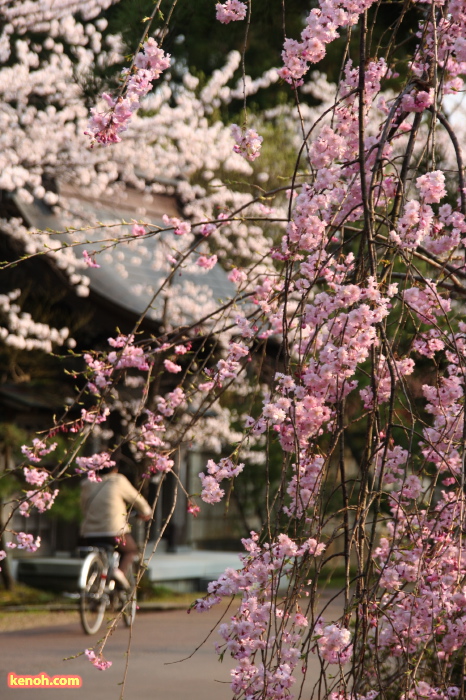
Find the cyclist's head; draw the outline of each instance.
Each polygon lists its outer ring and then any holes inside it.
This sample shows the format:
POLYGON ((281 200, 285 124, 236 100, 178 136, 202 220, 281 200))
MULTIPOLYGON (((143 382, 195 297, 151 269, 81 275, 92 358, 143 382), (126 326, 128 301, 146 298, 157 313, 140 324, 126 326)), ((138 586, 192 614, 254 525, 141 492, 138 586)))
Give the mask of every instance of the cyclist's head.
POLYGON ((115 473, 118 472, 118 467, 114 466, 116 467, 111 467, 103 468, 98 471, 98 475, 100 476, 104 476, 111 473, 115 473))

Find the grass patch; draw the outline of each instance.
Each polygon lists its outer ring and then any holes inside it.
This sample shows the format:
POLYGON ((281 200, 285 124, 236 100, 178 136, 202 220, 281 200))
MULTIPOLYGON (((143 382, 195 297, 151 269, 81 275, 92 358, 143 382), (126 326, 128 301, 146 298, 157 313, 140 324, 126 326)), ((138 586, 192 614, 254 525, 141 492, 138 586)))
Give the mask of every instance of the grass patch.
POLYGON ((68 624, 79 625, 79 620, 78 611, 73 611, 61 612, 55 611, 51 612, 46 610, 42 611, 14 612, 1 612, 0 608, 0 633, 11 632, 22 630, 68 624))
POLYGON ((64 602, 66 599, 56 593, 33 588, 21 583, 16 583, 11 591, 0 588, 0 608, 15 605, 38 605, 42 604, 64 602))
POLYGON ((139 599, 144 602, 163 603, 175 603, 179 605, 186 605, 188 608, 197 598, 202 597, 206 593, 198 592, 178 592, 162 585, 150 585, 144 587, 143 591, 139 591, 139 599))

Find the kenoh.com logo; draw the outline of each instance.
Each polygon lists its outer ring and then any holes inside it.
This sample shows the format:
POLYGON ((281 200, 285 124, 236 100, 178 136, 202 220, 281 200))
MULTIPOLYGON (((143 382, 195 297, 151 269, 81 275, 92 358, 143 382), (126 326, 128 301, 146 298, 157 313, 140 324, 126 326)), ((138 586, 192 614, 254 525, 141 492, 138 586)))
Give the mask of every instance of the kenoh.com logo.
POLYGON ((47 673, 40 673, 36 675, 19 675, 13 672, 9 672, 7 678, 7 684, 9 688, 25 687, 36 688, 58 688, 62 689, 69 688, 78 688, 82 687, 82 679, 80 676, 64 675, 58 675, 50 677, 47 673))

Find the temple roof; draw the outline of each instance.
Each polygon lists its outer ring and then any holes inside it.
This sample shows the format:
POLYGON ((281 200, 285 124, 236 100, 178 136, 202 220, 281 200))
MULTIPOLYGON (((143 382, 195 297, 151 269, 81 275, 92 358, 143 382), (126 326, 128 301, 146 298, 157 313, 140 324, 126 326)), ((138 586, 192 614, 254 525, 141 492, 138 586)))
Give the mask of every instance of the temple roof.
POLYGON ((163 214, 174 218, 179 214, 174 196, 159 194, 147 195, 133 190, 124 192, 113 198, 104 197, 94 198, 71 186, 60 186, 60 209, 57 213, 36 199, 29 204, 16 195, 14 201, 27 225, 42 231, 63 231, 76 228, 89 228, 83 231, 57 234, 53 236, 67 244, 73 243, 73 251, 80 259, 84 250, 94 258, 101 267, 78 270, 89 278, 91 292, 138 316, 147 311, 147 317, 154 321, 169 323, 173 326, 190 324, 203 318, 220 300, 225 301, 234 297, 236 289, 219 263, 211 270, 205 270, 192 262, 187 262, 173 273, 173 265, 168 258, 176 255, 180 247, 186 247, 182 238, 167 230, 167 224, 162 221, 163 214), (131 229, 135 222, 151 223, 156 232, 153 236, 140 238, 130 236, 131 229), (91 228, 99 221, 103 226, 91 228))

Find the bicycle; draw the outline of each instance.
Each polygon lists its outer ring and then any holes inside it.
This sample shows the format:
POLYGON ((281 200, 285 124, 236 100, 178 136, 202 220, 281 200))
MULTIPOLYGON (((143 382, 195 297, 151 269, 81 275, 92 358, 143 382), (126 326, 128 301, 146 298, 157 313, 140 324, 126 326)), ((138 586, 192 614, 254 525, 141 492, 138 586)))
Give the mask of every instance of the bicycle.
POLYGON ((127 577, 130 587, 126 589, 118 587, 113 573, 119 566, 119 554, 110 546, 99 545, 95 546, 79 547, 80 553, 85 555, 79 578, 80 608, 80 618, 83 631, 89 635, 95 634, 100 628, 104 619, 105 613, 108 608, 115 612, 121 612, 125 625, 130 627, 134 620, 137 606, 135 580, 133 569, 128 572, 127 577))

